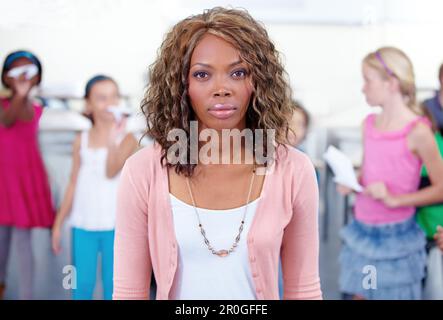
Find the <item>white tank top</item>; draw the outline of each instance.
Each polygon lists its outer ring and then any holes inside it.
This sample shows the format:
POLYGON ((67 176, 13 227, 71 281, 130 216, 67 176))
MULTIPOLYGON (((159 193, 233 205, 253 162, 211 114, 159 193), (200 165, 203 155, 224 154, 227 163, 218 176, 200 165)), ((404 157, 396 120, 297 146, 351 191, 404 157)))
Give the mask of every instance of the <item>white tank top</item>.
MULTIPOLYGON (((178 243, 178 262, 177 271, 171 291, 171 299, 178 300, 193 300, 197 299, 210 300, 256 300, 256 294, 248 260, 247 236, 259 199, 249 203, 244 225, 239 244, 233 252, 225 257, 220 257, 211 253, 205 244, 198 225, 198 221, 193 206, 189 205, 170 194, 176 238, 178 243)), ((224 249, 228 250, 232 245, 238 233, 239 226, 244 213, 245 206, 237 208, 224 210, 213 210, 198 208, 200 219, 209 241, 216 250, 224 249)))
POLYGON ((98 148, 94 149, 88 148, 88 130, 81 133, 81 141, 80 154, 81 160, 70 218, 70 223, 72 227, 79 228, 90 231, 106 231, 115 229, 116 209, 116 201, 117 189, 120 173, 111 179, 106 177, 106 170, 107 148, 98 148))

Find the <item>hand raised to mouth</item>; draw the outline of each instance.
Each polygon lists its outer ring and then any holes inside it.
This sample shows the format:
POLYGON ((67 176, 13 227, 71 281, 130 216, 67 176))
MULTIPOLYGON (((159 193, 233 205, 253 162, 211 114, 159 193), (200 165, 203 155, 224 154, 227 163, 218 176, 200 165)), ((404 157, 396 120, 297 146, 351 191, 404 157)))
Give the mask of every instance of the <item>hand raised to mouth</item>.
POLYGON ((116 106, 111 106, 107 108, 107 111, 113 114, 116 121, 117 122, 122 122, 120 121, 124 118, 122 117, 127 117, 132 113, 127 108, 116 106))
POLYGON ((7 75, 10 77, 14 78, 18 78, 23 74, 25 74, 26 79, 29 80, 33 78, 34 76, 38 74, 38 68, 36 65, 32 64, 27 64, 29 65, 25 65, 18 67, 14 68, 8 71, 7 75))

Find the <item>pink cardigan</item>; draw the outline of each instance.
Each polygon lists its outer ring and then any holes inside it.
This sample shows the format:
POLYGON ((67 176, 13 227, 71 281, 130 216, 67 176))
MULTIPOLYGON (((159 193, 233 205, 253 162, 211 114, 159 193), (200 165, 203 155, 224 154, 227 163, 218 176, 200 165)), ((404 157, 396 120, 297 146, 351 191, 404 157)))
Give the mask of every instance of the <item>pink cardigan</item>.
MULTIPOLYGON (((278 286, 278 272, 279 258, 281 253, 284 288, 284 299, 322 299, 319 275, 318 202, 318 189, 313 166, 307 156, 291 147, 286 149, 281 146, 277 150, 277 161, 270 173, 266 175, 261 196, 247 239, 250 266, 258 299, 275 300, 279 299, 278 286)), ((153 270, 157 284, 157 300, 169 299, 169 295, 177 267, 178 244, 175 237, 169 193, 168 176, 166 168, 160 165, 161 148, 157 143, 139 151, 127 160, 123 169, 118 193, 117 216, 115 235, 114 282, 113 299, 148 299, 152 272, 153 270)))

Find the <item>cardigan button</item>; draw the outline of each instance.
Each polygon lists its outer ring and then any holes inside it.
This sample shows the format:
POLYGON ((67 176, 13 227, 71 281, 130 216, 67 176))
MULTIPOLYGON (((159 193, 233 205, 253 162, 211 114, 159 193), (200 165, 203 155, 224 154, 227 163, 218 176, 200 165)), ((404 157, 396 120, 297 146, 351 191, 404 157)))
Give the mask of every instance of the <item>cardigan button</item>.
POLYGON ((256 278, 258 278, 258 274, 257 273, 253 273, 253 277, 256 278))
POLYGON ((247 242, 250 244, 254 243, 253 242, 253 238, 249 238, 247 242))
POLYGON ((255 262, 256 260, 255 256, 250 256, 250 258, 251 262, 255 262))

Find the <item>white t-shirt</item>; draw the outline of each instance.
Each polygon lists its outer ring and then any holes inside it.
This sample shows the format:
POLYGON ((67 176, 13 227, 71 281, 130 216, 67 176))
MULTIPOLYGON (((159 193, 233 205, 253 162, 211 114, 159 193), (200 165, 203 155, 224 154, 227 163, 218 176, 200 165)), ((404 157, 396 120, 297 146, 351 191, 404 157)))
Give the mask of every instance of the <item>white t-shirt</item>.
MULTIPOLYGON (((193 300, 197 299, 208 300, 256 300, 256 295, 248 258, 247 236, 258 202, 259 198, 249 203, 243 229, 238 246, 227 257, 219 257, 208 250, 198 226, 198 221, 193 206, 189 205, 170 194, 176 238, 178 243, 178 266, 171 292, 171 299, 178 300, 193 300)), ((237 208, 225 210, 213 210, 198 208, 200 219, 209 241, 215 250, 230 249, 236 238, 244 212, 245 206, 237 208)))
POLYGON ((80 149, 81 163, 78 175, 71 213, 69 220, 71 226, 77 228, 90 231, 108 231, 115 229, 116 211, 116 201, 117 191, 120 173, 110 179, 106 177, 106 170, 107 148, 102 148, 92 149, 88 148, 88 131, 84 131, 81 136, 81 145, 80 149))

